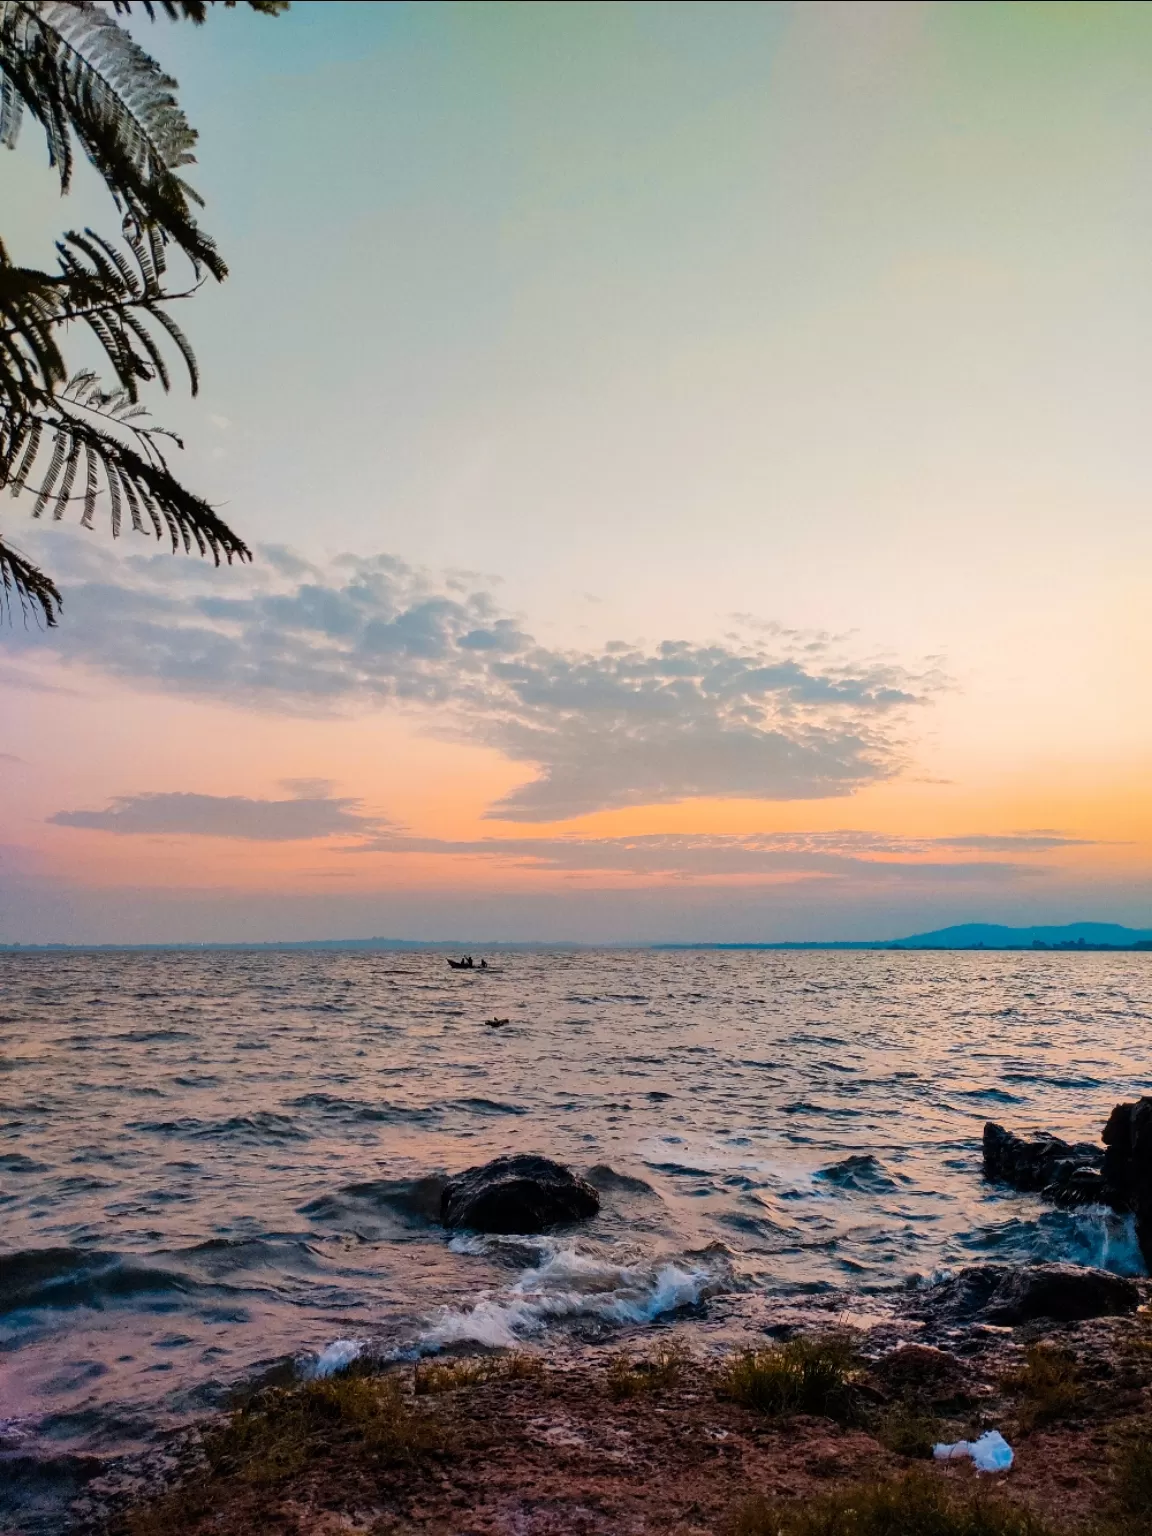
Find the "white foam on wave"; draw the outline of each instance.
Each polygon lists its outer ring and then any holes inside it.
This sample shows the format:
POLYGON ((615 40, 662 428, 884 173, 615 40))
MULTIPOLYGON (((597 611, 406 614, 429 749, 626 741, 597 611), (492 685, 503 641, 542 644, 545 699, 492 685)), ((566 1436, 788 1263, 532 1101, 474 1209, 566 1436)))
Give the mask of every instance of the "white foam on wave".
MULTIPOLYGON (((1006 1263, 1067 1263, 1098 1268, 1126 1276, 1143 1276, 1148 1273, 1138 1242, 1134 1216, 1129 1213, 1118 1213, 1102 1203, 1073 1208, 1046 1211, 1039 1220, 1025 1229, 1025 1243, 1018 1241, 1009 1254, 999 1254, 995 1251, 973 1256, 974 1260, 1006 1263)), ((914 1284, 928 1286, 954 1278, 958 1271, 954 1263, 934 1267, 926 1277, 916 1277, 914 1284)))
POLYGON ((551 1323, 583 1319, 620 1324, 642 1324, 681 1307, 695 1304, 720 1287, 725 1272, 717 1265, 692 1265, 682 1261, 624 1264, 566 1246, 546 1248, 536 1266, 525 1271, 504 1293, 484 1293, 476 1303, 467 1309, 443 1308, 420 1338, 421 1348, 431 1352, 456 1343, 473 1342, 496 1348, 514 1348, 526 1338, 539 1334, 551 1323))
POLYGON ((306 1380, 317 1380, 326 1378, 345 1368, 359 1358, 365 1347, 364 1341, 351 1339, 338 1339, 326 1346, 315 1358, 305 1362, 299 1372, 306 1380))
POLYGON ((1124 1275, 1142 1276, 1147 1273, 1137 1238, 1135 1220, 1133 1214, 1120 1214, 1103 1205, 1089 1205, 1070 1212, 1070 1257, 1074 1262, 1090 1265, 1124 1275))

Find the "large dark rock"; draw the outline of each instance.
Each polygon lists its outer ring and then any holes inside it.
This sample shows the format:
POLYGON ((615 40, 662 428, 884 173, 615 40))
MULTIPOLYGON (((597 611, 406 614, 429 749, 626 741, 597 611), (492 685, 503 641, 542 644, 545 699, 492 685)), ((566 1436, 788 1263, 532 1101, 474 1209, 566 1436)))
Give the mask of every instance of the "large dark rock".
POLYGON ((441 1198, 441 1220, 448 1227, 503 1234, 528 1234, 591 1217, 599 1211, 600 1201, 596 1189, 563 1165, 538 1155, 506 1156, 467 1170, 447 1184, 441 1198))
POLYGON ((1123 1103, 1114 1107, 1102 1134, 1106 1149, 1103 1162, 1103 1176, 1117 1208, 1129 1210, 1135 1214, 1137 1236, 1146 1265, 1152 1271, 1152 1098, 1144 1097, 1133 1103, 1123 1103))
POLYGON ((953 1277, 935 1284, 922 1298, 916 1310, 932 1321, 965 1323, 977 1320, 1008 1327, 1040 1318, 1063 1322, 1133 1312, 1141 1302, 1139 1287, 1130 1279, 1097 1269, 1058 1264, 1015 1266, 987 1264, 967 1267, 953 1277))
POLYGON ((1090 1143, 1070 1143, 1044 1132, 1029 1139, 1018 1136, 996 1123, 988 1121, 983 1131, 983 1161, 985 1177, 1024 1192, 1038 1192, 1060 1204, 1075 1205, 1100 1202, 1117 1203, 1102 1170, 1104 1154, 1101 1148, 1090 1143))

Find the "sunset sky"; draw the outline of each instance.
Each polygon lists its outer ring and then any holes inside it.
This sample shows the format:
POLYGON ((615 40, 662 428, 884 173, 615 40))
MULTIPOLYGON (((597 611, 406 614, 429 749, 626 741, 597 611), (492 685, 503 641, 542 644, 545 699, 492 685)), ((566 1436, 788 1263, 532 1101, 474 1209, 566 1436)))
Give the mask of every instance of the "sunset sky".
MULTIPOLYGON (((204 371, 202 395, 151 402, 188 443, 176 466, 257 550, 253 566, 221 571, 135 536, 29 522, 30 500, 0 502, 5 530, 58 577, 66 602, 58 631, 15 623, 0 634, 0 942, 174 941, 372 936, 606 941, 885 938, 964 921, 1152 923, 1152 7, 1142 4, 556 4, 298 4, 275 21, 237 10, 191 26, 133 24, 173 75, 201 140, 194 182, 232 275, 181 309, 204 371)), ((0 151, 3 233, 14 259, 44 265, 64 227, 116 228, 116 214, 92 176, 62 201, 34 123, 14 153, 0 151)))

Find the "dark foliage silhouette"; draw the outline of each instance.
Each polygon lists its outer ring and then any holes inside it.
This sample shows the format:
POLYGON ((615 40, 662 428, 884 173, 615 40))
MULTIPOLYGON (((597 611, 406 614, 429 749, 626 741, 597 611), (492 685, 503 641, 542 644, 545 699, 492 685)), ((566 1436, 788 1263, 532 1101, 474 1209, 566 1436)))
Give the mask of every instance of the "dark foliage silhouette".
MULTIPOLYGON (((82 525, 92 527, 98 505, 106 505, 114 537, 128 517, 134 530, 169 538, 173 548, 227 560, 251 558, 247 546, 207 504, 173 475, 166 454, 180 439, 151 423, 140 397, 142 385, 172 386, 171 360, 178 359, 195 394, 199 383, 195 355, 169 307, 192 296, 207 277, 223 280, 228 268, 195 215, 201 201, 182 174, 194 160, 195 134, 176 102, 176 83, 137 43, 117 16, 203 23, 213 2, 232 8, 236 0, 116 0, 109 11, 89 0, 0 0, 0 145, 13 149, 26 118, 40 125, 63 194, 70 189, 78 147, 101 177, 121 217, 120 238, 111 241, 90 229, 69 231, 57 242, 54 272, 17 266, 0 240, 0 489, 32 498, 31 517, 60 519, 77 504, 82 525), (108 383, 90 369, 69 370, 63 348, 68 329, 86 325, 108 362, 108 383), (169 278, 169 255, 178 252, 188 280, 176 285, 169 278)), ((53 626, 62 601, 53 580, 0 537, 0 599, 53 626)), ((248 0, 253 11, 273 15, 286 8, 279 0, 248 0)))

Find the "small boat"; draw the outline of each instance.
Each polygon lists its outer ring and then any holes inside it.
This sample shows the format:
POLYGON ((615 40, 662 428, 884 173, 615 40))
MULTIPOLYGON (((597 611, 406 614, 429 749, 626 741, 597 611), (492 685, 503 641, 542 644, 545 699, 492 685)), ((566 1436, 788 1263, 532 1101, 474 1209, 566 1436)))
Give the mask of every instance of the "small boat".
POLYGON ((447 963, 450 968, 457 969, 473 969, 475 968, 471 961, 467 959, 459 960, 448 959, 447 963))
POLYGON ((486 1027, 495 1028, 504 1026, 510 1023, 510 1018, 492 1018, 484 1021, 486 1027))

